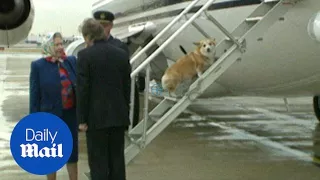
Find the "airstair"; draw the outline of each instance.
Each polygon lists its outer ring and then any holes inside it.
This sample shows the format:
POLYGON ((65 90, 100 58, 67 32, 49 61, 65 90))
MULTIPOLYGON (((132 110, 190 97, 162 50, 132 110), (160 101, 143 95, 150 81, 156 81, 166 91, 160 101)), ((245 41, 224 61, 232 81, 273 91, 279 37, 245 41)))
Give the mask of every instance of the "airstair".
MULTIPOLYGON (((144 119, 137 125, 129 130, 125 151, 126 165, 154 139, 176 118, 200 95, 230 67, 235 62, 239 59, 246 50, 246 41, 255 40, 262 36, 264 32, 300 0, 261 0, 261 4, 257 6, 255 10, 236 28, 232 32, 228 32, 216 19, 207 13, 207 8, 216 0, 209 0, 194 14, 157 49, 146 59, 134 69, 131 74, 132 81, 131 86, 131 102, 130 119, 133 120, 134 95, 135 77, 141 70, 146 70, 146 85, 144 97, 144 119), (218 60, 197 79, 190 87, 187 93, 181 99, 173 99, 166 96, 153 110, 149 111, 148 99, 149 95, 150 67, 150 62, 180 33, 191 24, 207 37, 209 36, 194 21, 202 14, 225 34, 227 37, 217 44, 216 48, 218 60)), ((130 60, 131 65, 138 60, 143 54, 175 24, 189 12, 200 0, 194 0, 149 43, 130 60)))

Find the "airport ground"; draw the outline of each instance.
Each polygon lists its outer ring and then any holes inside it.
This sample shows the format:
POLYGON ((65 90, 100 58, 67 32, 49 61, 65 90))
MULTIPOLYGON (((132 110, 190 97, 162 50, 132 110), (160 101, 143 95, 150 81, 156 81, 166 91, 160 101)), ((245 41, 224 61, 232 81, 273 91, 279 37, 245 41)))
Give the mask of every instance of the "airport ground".
MULTIPOLYGON (((228 97, 219 99, 208 99, 195 102, 189 109, 197 110, 198 114, 189 115, 185 114, 177 119, 127 166, 127 180, 134 180, 236 180, 304 180, 320 180, 320 168, 312 164, 312 155, 320 151, 320 131, 318 138, 314 136, 318 123, 312 109, 311 97, 288 99, 290 112, 287 110, 282 99, 272 98, 242 97, 235 98, 228 97)), ((17 122, 28 113, 28 82, 30 62, 41 55, 30 53, 26 54, 10 53, 10 55, 0 54, 0 174, 1 180, 35 180, 46 179, 42 176, 35 176, 27 173, 17 166, 10 153, 9 143, 11 131, 17 122)), ((80 133, 80 153, 79 170, 80 180, 86 180, 84 173, 88 171, 84 133, 80 133)), ((58 179, 67 180, 66 167, 58 171, 58 179)))

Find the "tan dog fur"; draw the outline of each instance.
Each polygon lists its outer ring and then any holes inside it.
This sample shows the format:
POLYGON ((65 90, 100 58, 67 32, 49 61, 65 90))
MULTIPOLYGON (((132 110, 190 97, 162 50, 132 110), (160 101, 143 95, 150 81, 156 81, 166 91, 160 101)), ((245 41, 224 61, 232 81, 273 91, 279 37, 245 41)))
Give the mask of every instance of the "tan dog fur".
POLYGON ((168 90, 170 95, 175 92, 178 85, 182 82, 186 80, 190 80, 196 77, 196 76, 200 77, 205 70, 213 64, 215 57, 215 49, 216 43, 215 39, 207 39, 193 44, 197 45, 197 47, 194 51, 182 57, 174 64, 166 70, 162 78, 162 87, 168 90))

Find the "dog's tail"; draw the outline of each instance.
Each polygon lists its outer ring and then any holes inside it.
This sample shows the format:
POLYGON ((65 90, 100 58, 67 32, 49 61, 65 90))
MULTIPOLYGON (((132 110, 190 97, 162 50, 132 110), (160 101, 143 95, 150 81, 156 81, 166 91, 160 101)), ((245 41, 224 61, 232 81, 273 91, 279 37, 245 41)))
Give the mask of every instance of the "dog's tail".
POLYGON ((179 46, 181 51, 186 55, 187 55, 187 53, 185 49, 184 50, 183 46, 179 45, 181 46, 179 46))

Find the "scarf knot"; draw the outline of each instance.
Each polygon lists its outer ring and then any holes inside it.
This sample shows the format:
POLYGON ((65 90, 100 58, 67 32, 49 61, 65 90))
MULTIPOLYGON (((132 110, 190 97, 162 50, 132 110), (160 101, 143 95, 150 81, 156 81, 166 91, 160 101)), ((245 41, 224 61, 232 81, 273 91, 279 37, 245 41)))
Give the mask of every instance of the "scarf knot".
POLYGON ((47 56, 45 59, 50 62, 55 63, 59 62, 62 63, 65 59, 66 61, 67 57, 65 53, 63 51, 63 55, 61 57, 47 56))

